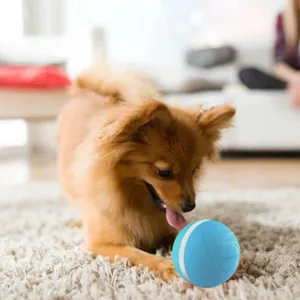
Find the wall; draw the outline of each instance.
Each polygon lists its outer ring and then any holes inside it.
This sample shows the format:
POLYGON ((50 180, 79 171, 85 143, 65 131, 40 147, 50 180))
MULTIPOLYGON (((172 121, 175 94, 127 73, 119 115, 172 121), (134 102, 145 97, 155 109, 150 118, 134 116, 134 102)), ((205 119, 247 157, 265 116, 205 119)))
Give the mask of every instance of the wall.
MULTIPOLYGON (((45 37, 50 36, 58 36, 64 32, 64 19, 63 0, 23 0, 23 12, 24 36, 41 36, 45 37)), ((56 152, 56 121, 50 121, 48 122, 40 123, 40 122, 28 124, 28 139, 30 146, 32 152, 56 152)))
POLYGON ((206 43, 238 43, 249 40, 268 39, 273 38, 274 24, 275 15, 284 7, 285 0, 211 0, 209 1, 199 1, 199 10, 194 13, 194 17, 193 19, 195 28, 193 41, 195 44, 206 43))
POLYGON ((50 36, 62 34, 64 23, 64 16, 63 15, 64 13, 62 4, 64 0, 23 0, 23 12, 24 32, 25 34, 34 35, 46 35, 50 36))
MULTIPOLYGON (((104 35, 106 52, 111 62, 117 64, 122 63, 139 64, 153 69, 160 68, 156 73, 163 77, 169 72, 173 74, 182 74, 184 49, 188 46, 217 45, 224 43, 230 43, 244 47, 264 47, 272 42, 273 34, 274 17, 283 7, 285 0, 161 0, 109 0, 55 0, 50 13, 44 18, 40 1, 50 4, 53 0, 25 0, 33 5, 37 3, 40 8, 40 12, 36 12, 36 7, 31 11, 43 17, 36 19, 35 26, 39 33, 56 34, 62 31, 72 37, 76 37, 79 47, 73 47, 70 55, 72 59, 72 72, 77 73, 91 61, 92 54, 91 33, 95 28, 104 28, 104 35), (59 18, 56 25, 56 15, 55 9, 59 18), (57 1, 61 1, 61 6, 57 6, 57 1), (63 21, 60 18, 63 11, 63 21), (40 33, 42 27, 44 31, 40 33)), ((36 149, 50 148, 55 150, 55 140, 47 138, 45 133, 52 133, 55 129, 53 123, 48 125, 31 127, 31 135, 36 149)), ((30 23, 27 28, 32 28, 30 23)))
POLYGON ((89 40, 91 31, 96 27, 104 29, 104 37, 107 57, 112 64, 127 64, 156 69, 164 69, 156 73, 161 74, 171 69, 173 73, 180 72, 184 66, 183 57, 187 46, 216 45, 227 43, 251 46, 258 43, 270 45, 273 39, 274 31, 274 17, 283 7, 285 0, 148 0, 142 1, 138 0, 65 0, 65 29, 68 35, 77 36, 87 48, 75 47, 72 52, 74 64, 71 69, 77 72, 91 60, 87 59, 93 55, 89 40))
MULTIPOLYGON (((273 36, 274 17, 284 6, 285 0, 160 0, 129 0, 125 1, 119 0, 102 1, 92 0, 86 0, 84 10, 90 18, 81 18, 81 22, 84 28, 91 28, 95 26, 105 27, 109 59, 115 63, 125 62, 157 65, 166 64, 173 65, 178 63, 178 57, 182 57, 183 51, 188 44, 195 46, 206 44, 214 45, 224 43, 241 43, 245 41, 254 39, 259 40, 271 40, 273 36)), ((75 26, 80 27, 79 22, 75 26)))

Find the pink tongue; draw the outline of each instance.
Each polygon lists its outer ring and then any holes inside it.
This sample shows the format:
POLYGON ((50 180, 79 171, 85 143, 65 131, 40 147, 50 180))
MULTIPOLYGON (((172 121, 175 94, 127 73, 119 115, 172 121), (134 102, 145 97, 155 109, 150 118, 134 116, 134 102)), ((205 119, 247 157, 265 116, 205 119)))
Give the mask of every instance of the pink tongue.
POLYGON ((181 229, 185 227, 187 224, 187 223, 184 217, 181 213, 176 212, 173 210, 167 207, 166 210, 166 215, 167 221, 169 224, 171 226, 177 229, 181 229))

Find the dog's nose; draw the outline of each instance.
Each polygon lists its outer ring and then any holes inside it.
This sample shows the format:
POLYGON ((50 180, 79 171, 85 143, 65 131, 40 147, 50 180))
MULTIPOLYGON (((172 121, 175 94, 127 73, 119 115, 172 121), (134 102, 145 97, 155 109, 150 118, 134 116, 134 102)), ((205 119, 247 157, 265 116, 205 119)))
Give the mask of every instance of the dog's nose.
POLYGON ((196 206, 194 202, 188 201, 183 201, 181 204, 181 208, 183 212, 188 212, 192 211, 195 207, 196 206))

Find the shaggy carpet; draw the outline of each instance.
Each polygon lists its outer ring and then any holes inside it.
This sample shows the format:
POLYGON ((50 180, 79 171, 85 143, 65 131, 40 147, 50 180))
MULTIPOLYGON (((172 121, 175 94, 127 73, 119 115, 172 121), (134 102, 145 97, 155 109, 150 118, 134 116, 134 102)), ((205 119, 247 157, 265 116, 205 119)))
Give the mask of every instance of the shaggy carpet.
POLYGON ((300 299, 300 190, 292 189, 222 192, 204 192, 199 194, 197 210, 187 216, 191 220, 205 218, 216 219, 228 225, 236 234, 240 241, 244 263, 235 278, 225 285, 210 289, 204 290, 198 288, 186 289, 178 282, 168 284, 159 280, 145 270, 131 266, 125 261, 110 264, 106 258, 94 256, 83 249, 82 230, 77 228, 68 228, 65 224, 76 216, 62 196, 56 184, 48 182, 39 182, 0 191, 0 299, 112 299, 215 299, 261 299, 300 299))

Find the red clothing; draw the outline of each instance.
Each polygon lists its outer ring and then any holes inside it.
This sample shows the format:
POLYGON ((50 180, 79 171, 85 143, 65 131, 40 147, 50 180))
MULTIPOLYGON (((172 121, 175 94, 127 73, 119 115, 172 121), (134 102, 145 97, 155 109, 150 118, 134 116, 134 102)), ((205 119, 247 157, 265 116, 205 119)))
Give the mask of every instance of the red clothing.
POLYGON ((299 47, 298 44, 292 51, 287 49, 287 45, 286 45, 284 29, 283 22, 283 18, 282 14, 277 15, 276 26, 276 37, 274 49, 274 56, 275 62, 284 62, 290 66, 295 69, 300 69, 299 47))

